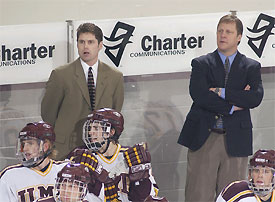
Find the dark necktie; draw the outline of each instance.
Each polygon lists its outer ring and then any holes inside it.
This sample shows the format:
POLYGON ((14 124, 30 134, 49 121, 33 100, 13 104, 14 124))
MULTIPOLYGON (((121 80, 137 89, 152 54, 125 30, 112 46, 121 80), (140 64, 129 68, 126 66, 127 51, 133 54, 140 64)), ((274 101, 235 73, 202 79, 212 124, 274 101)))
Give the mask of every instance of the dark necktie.
MULTIPOLYGON (((230 68, 229 63, 229 59, 227 56, 224 64, 225 76, 225 86, 226 86, 228 78, 229 70, 229 66, 230 68)), ((215 128, 224 128, 223 125, 223 121, 221 116, 219 116, 219 118, 217 120, 215 128)))
POLYGON ((230 65, 229 64, 229 59, 230 58, 226 57, 225 64, 224 63, 225 75, 225 86, 226 84, 228 79, 229 69, 230 65))
POLYGON ((88 74, 88 81, 87 83, 90 97, 91 109, 94 110, 95 102, 95 85, 93 76, 92 67, 89 67, 88 74))

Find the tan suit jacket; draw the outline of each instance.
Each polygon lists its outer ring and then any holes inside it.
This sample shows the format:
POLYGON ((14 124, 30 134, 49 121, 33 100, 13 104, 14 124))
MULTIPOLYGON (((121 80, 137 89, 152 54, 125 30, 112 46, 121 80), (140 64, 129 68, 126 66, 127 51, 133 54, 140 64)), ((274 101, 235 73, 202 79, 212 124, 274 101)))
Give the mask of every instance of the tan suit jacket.
MULTIPOLYGON (((58 151, 57 159, 63 159, 71 150, 77 146, 83 145, 82 136, 82 127, 86 117, 91 111, 90 99, 85 75, 79 58, 71 63, 57 68, 53 70, 47 83, 46 84, 46 91, 41 104, 41 115, 43 120, 53 125, 56 135, 56 140, 55 144, 58 151)), ((99 61, 96 88, 96 92, 95 109, 106 107, 112 108, 121 111, 124 99, 124 85, 123 74, 116 69, 109 66, 104 63, 99 61)))

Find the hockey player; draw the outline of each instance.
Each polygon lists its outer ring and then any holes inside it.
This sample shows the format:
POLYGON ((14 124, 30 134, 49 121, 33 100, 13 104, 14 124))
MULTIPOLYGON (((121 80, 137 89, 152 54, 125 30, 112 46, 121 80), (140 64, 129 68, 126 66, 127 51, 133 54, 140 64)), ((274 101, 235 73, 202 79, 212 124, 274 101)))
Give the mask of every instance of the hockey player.
POLYGON ((248 168, 248 181, 237 181, 232 183, 225 187, 218 197, 216 202, 238 202, 275 202, 275 150, 258 150, 253 156, 250 160, 248 168))
POLYGON ((9 166, 0 173, 0 201, 11 202, 32 202, 40 198, 53 196, 53 190, 57 174, 69 161, 56 161, 52 160, 55 156, 57 151, 54 148, 55 134, 51 125, 41 121, 42 122, 36 122, 28 123, 20 132, 18 138, 17 151, 17 155, 21 161, 21 164, 9 166))
POLYGON ((54 149, 53 144, 55 140, 55 134, 52 126, 44 122, 33 122, 27 124, 21 131, 18 136, 17 155, 21 159, 21 164, 9 166, 0 173, 0 197, 1 201, 14 202, 25 202, 27 201, 32 202, 41 197, 52 196, 56 176, 58 171, 59 171, 68 163, 55 161, 51 160, 56 152, 54 149))
POLYGON ((138 144, 131 147, 125 147, 120 145, 118 141, 124 126, 124 120, 122 114, 112 109, 106 108, 93 111, 88 117, 83 127, 83 140, 86 146, 82 148, 78 148, 72 152, 71 157, 82 155, 82 158, 75 159, 76 163, 81 163, 87 165, 91 165, 91 169, 98 166, 98 164, 102 165, 103 169, 109 173, 104 185, 105 193, 105 199, 108 201, 121 201, 125 202, 132 201, 144 201, 149 195, 156 196, 158 192, 158 188, 152 174, 151 163, 150 165, 151 158, 146 144, 138 144))
POLYGON ((87 198, 88 186, 88 182, 89 184, 92 180, 92 176, 89 171, 88 167, 85 166, 80 164, 68 164, 58 173, 54 189, 54 196, 49 197, 41 199, 40 199, 36 202, 86 202, 91 201, 93 202, 102 201, 98 198, 87 198))

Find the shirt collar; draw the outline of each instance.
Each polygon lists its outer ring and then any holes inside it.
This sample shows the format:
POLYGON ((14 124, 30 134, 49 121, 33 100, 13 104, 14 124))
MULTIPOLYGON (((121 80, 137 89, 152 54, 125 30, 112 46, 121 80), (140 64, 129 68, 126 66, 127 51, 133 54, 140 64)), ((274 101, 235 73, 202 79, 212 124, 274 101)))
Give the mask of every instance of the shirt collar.
MULTIPOLYGON (((231 66, 231 63, 232 65, 234 59, 237 54, 237 50, 235 53, 229 56, 228 55, 229 61, 229 66, 231 66)), ((225 61, 227 56, 226 56, 219 51, 218 52, 218 53, 223 63, 224 65, 225 63, 225 61)))
MULTIPOLYGON (((80 58, 81 64, 83 68, 84 72, 88 72, 90 66, 86 63, 80 58)), ((98 67, 98 59, 97 61, 92 67, 93 72, 96 71, 97 71, 98 67)))
MULTIPOLYGON (((92 70, 95 84, 96 85, 98 70, 99 61, 97 59, 97 62, 92 66, 92 70)), ((89 68, 90 66, 86 63, 80 58, 80 61, 83 68, 86 79, 87 81, 89 68)))

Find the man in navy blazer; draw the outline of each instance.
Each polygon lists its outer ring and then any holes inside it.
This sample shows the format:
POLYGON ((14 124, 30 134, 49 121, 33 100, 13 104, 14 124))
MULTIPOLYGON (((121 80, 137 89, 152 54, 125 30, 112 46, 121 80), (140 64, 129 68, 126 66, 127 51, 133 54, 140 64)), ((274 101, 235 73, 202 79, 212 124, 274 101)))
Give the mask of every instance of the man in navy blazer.
POLYGON ((243 28, 242 22, 234 15, 226 15, 221 18, 217 27, 217 43, 218 49, 212 53, 193 59, 191 64, 192 70, 189 89, 193 102, 191 109, 187 115, 185 122, 178 140, 178 143, 189 148, 187 156, 188 161, 186 187, 185 188, 185 201, 214 201, 217 196, 226 185, 235 180, 245 179, 248 160, 248 156, 252 154, 252 124, 251 120, 250 109, 257 107, 261 103, 263 96, 263 90, 260 70, 261 66, 257 61, 248 58, 244 55, 238 52, 237 48, 242 36, 243 28), (229 69, 224 68, 228 65, 229 69))

